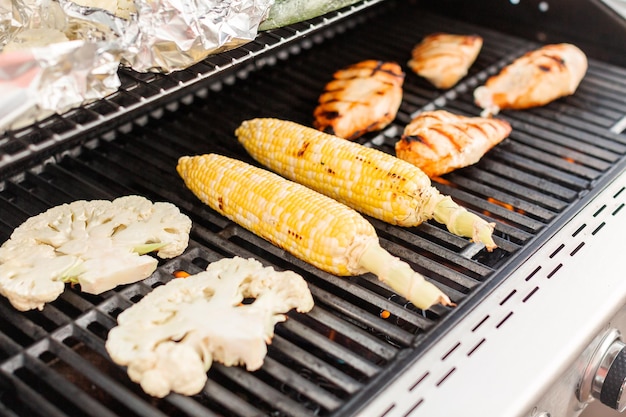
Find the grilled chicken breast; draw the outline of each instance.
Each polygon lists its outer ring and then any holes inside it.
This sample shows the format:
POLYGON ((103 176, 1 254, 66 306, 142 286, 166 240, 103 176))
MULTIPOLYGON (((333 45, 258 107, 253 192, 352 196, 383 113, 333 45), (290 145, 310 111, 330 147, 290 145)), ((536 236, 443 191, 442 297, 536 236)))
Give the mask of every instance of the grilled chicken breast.
POLYGON ((507 121, 495 118, 470 117, 458 115, 442 110, 421 113, 406 126, 400 141, 395 144, 397 158, 405 160, 419 167, 430 177, 439 176, 459 168, 474 164, 490 149, 508 136, 511 131, 511 126, 507 121))
POLYGON ((522 109, 544 105, 554 100, 564 96, 573 94, 587 71, 587 59, 584 53, 577 47, 571 44, 562 43, 549 45, 527 53, 517 59, 506 67, 498 74, 489 78, 484 86, 478 87, 474 92, 474 98, 477 105, 484 109, 482 116, 497 114, 500 109, 522 109))
POLYGON ((314 125, 317 129, 346 139, 353 140, 368 132, 382 129, 394 120, 402 100, 402 87, 405 75, 398 63, 373 60, 367 60, 349 66, 334 73, 334 79, 327 84, 319 99, 319 103, 314 112, 314 125))
POLYGON ((475 35, 459 35, 443 33, 436 33, 426 37, 412 49, 412 59, 408 61, 408 66, 418 75, 426 79, 438 89, 447 89, 452 87, 467 74, 468 70, 476 59, 482 47, 483 41, 482 37, 475 35))

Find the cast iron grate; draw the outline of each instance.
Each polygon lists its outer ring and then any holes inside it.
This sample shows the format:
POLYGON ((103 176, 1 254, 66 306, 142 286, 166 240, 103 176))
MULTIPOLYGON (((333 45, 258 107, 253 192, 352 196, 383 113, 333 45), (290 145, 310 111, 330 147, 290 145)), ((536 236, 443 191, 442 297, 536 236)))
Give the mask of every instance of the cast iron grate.
MULTIPOLYGON (((160 264, 158 271, 145 281, 92 297, 70 288, 42 311, 18 313, 4 299, 0 299, 0 415, 119 416, 291 416, 338 415, 367 400, 402 357, 419 355, 421 349, 450 323, 458 311, 440 307, 424 313, 389 291, 369 275, 343 279, 325 274, 233 224, 199 203, 183 186, 174 169, 180 155, 217 152, 252 162, 235 141, 233 132, 242 120, 254 117, 280 117, 309 125, 318 94, 335 69, 371 57, 405 62, 411 48, 424 34, 443 30, 483 34, 485 48, 461 85, 443 94, 416 76, 407 72, 404 100, 397 120, 383 132, 365 137, 360 142, 390 152, 404 125, 416 111, 439 107, 466 114, 479 114, 470 97, 474 88, 512 59, 537 45, 524 40, 432 15, 404 5, 376 16, 376 30, 363 26, 336 35, 331 42, 311 48, 303 48, 278 65, 260 69, 187 101, 154 112, 132 125, 69 149, 55 160, 5 180, 1 192, 0 241, 6 240, 15 226, 51 206, 79 199, 112 198, 130 193, 173 202, 194 219, 191 245, 183 256, 160 264), (263 369, 252 373, 215 364, 209 372, 209 381, 203 392, 190 398, 174 394, 160 400, 147 397, 107 356, 103 344, 118 315, 152 289, 172 279, 172 272, 181 268, 194 274, 216 259, 234 255, 256 258, 269 265, 295 270, 308 280, 317 305, 309 315, 290 314, 287 322, 279 324, 263 369)), ((497 250, 489 254, 481 247, 451 234, 432 221, 415 228, 397 228, 372 219, 384 246, 438 284, 460 304, 499 277, 498 271, 553 224, 603 177, 626 155, 626 136, 614 131, 626 111, 626 70, 591 60, 589 72, 577 94, 536 110, 504 113, 500 116, 512 122, 513 134, 475 165, 435 180, 434 185, 466 207, 495 221, 497 250)), ((144 91, 146 80, 137 76, 137 91, 144 91)))

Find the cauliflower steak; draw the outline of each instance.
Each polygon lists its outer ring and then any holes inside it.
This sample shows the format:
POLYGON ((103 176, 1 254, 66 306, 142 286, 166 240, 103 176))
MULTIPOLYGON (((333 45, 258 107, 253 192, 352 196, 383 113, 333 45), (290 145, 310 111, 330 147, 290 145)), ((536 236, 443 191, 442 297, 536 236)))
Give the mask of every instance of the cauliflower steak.
POLYGON ((173 204, 162 202, 154 203, 140 196, 124 196, 111 201, 104 200, 78 201, 53 207, 41 214, 31 217, 13 231, 12 235, 0 248, 0 294, 6 297, 16 309, 24 311, 36 308, 43 309, 45 303, 55 300, 64 290, 66 283, 80 284, 81 290, 88 293, 98 294, 120 285, 135 282, 148 277, 156 269, 158 262, 156 258, 145 254, 156 250, 160 258, 170 258, 181 254, 187 248, 192 221, 173 204))
POLYGON ((206 373, 214 360, 229 366, 244 364, 249 372, 262 366, 269 342, 273 337, 275 324, 286 319, 285 313, 293 308, 300 312, 309 312, 313 307, 313 300, 305 280, 293 271, 278 272, 253 259, 235 257, 220 260, 209 265, 206 271, 184 278, 174 279, 162 286, 156 288, 136 304, 118 315, 118 325, 110 330, 105 347, 114 362, 126 366, 130 379, 140 384, 145 392, 156 397, 164 397, 171 391, 186 395, 194 395, 201 391, 207 380, 206 373), (244 299, 255 299, 250 303, 241 304, 244 299))

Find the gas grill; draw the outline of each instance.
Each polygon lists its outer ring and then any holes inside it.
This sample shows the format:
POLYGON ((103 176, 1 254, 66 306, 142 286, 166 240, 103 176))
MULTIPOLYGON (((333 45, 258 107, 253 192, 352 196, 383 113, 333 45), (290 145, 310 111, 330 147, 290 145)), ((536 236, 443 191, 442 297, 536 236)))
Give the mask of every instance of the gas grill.
POLYGON ((233 131, 244 120, 256 117, 275 117, 310 125, 319 94, 335 70, 363 59, 393 60, 405 64, 415 43, 432 32, 476 33, 484 37, 484 47, 466 78, 451 90, 439 91, 406 69, 403 102, 396 120, 384 130, 361 138, 360 143, 391 153, 404 127, 417 112, 441 108, 465 115, 479 115, 480 109, 473 104, 472 91, 516 57, 541 45, 539 40, 454 16, 425 3, 371 0, 301 23, 259 34, 254 42, 210 57, 191 68, 168 75, 120 70, 122 87, 112 96, 0 136, 0 242, 4 242, 18 224, 50 207, 80 199, 108 199, 131 194, 174 203, 194 220, 190 245, 183 255, 163 262, 149 279, 95 296, 68 287, 61 297, 40 311, 18 312, 4 298, 0 300, 0 416, 9 416, 453 416, 576 416, 594 395, 615 408, 624 407, 621 333, 626 332, 626 283, 620 270, 626 227, 626 68, 602 56, 602 48, 588 50, 589 69, 576 94, 540 108, 500 113, 514 127, 510 137, 490 151, 479 163, 434 180, 433 185, 463 206, 496 224, 494 252, 451 233, 433 221, 413 228, 400 228, 372 219, 384 247, 441 287, 459 306, 419 310, 369 275, 345 278, 324 273, 223 218, 192 196, 174 170, 179 156, 214 152, 255 163, 237 143, 233 131), (255 258, 267 265, 296 271, 306 279, 317 304, 309 314, 290 313, 286 322, 278 324, 262 369, 254 372, 213 363, 205 390, 193 397, 172 394, 160 400, 146 395, 108 356, 103 344, 118 315, 154 288, 171 280, 176 269, 196 274, 215 260, 236 255, 255 258))

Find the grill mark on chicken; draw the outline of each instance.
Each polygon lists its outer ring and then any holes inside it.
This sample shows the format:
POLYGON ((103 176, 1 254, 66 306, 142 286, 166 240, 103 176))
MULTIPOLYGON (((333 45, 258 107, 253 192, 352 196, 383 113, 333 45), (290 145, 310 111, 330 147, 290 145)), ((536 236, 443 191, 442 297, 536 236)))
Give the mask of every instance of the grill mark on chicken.
POLYGON ((476 104, 483 109, 482 116, 496 115, 501 109, 523 109, 545 105, 561 97, 573 94, 586 73, 588 64, 585 54, 579 48, 571 44, 563 43, 559 44, 546 45, 536 50, 526 53, 502 69, 500 73, 489 78, 484 85, 477 88, 474 92, 474 99, 476 104))
POLYGON ((463 136, 467 136, 467 132, 455 125, 449 125, 444 127, 436 126, 431 127, 431 130, 437 132, 442 136, 441 140, 447 140, 449 144, 451 144, 455 148, 457 152, 461 151, 464 145, 459 141, 460 137, 454 134, 449 130, 454 129, 460 132, 461 137, 463 136))
POLYGON ((538 67, 541 71, 548 72, 552 71, 554 69, 558 71, 564 71, 566 68, 565 62, 562 58, 549 54, 543 54, 542 57, 550 61, 544 64, 538 64, 538 67))
POLYGON ((341 116, 340 115, 339 112, 335 111, 326 111, 320 113, 320 117, 324 117, 325 119, 332 120, 337 118, 341 116))
POLYGON ((417 142, 422 143, 430 147, 432 147, 430 144, 423 136, 419 135, 403 135, 401 139, 402 141, 413 142, 417 142))
MULTIPOLYGON (((493 127, 493 124, 482 124, 474 123, 470 125, 468 125, 475 129, 479 130, 484 136, 492 141, 494 140, 493 135, 485 128, 488 126, 493 127)), ((495 132, 499 131, 498 129, 494 129, 495 132)))
POLYGON ((402 72, 399 68, 385 68, 383 65, 386 63, 383 61, 378 61, 377 65, 376 66, 372 71, 372 76, 375 76, 377 72, 382 72, 390 75, 390 76, 398 78, 399 77, 403 79, 404 78, 404 74, 402 72))
POLYGON ((428 81, 437 88, 442 89, 450 88, 457 84, 459 80, 465 76, 479 54, 483 41, 479 35, 458 35, 443 33, 436 33, 427 36, 411 50, 411 58, 407 63, 411 70, 428 81))
POLYGON ((313 125, 319 130, 350 140, 357 138, 368 132, 382 129, 390 123, 395 118, 402 99, 402 84, 405 76, 400 67, 397 63, 374 60, 366 60, 336 71, 333 80, 327 83, 319 99, 319 103, 314 112, 314 120, 313 125))
POLYGON ((557 64, 557 66, 561 68, 565 68, 566 64, 564 59, 561 57, 550 54, 544 54, 545 57, 553 61, 557 64))
POLYGON ((396 155, 400 158, 412 163, 420 168, 428 175, 432 177, 439 176, 458 168, 473 164, 478 161, 484 153, 508 136, 511 129, 510 125, 505 120, 459 116, 443 110, 421 113, 405 127, 403 135, 396 145, 396 155))

